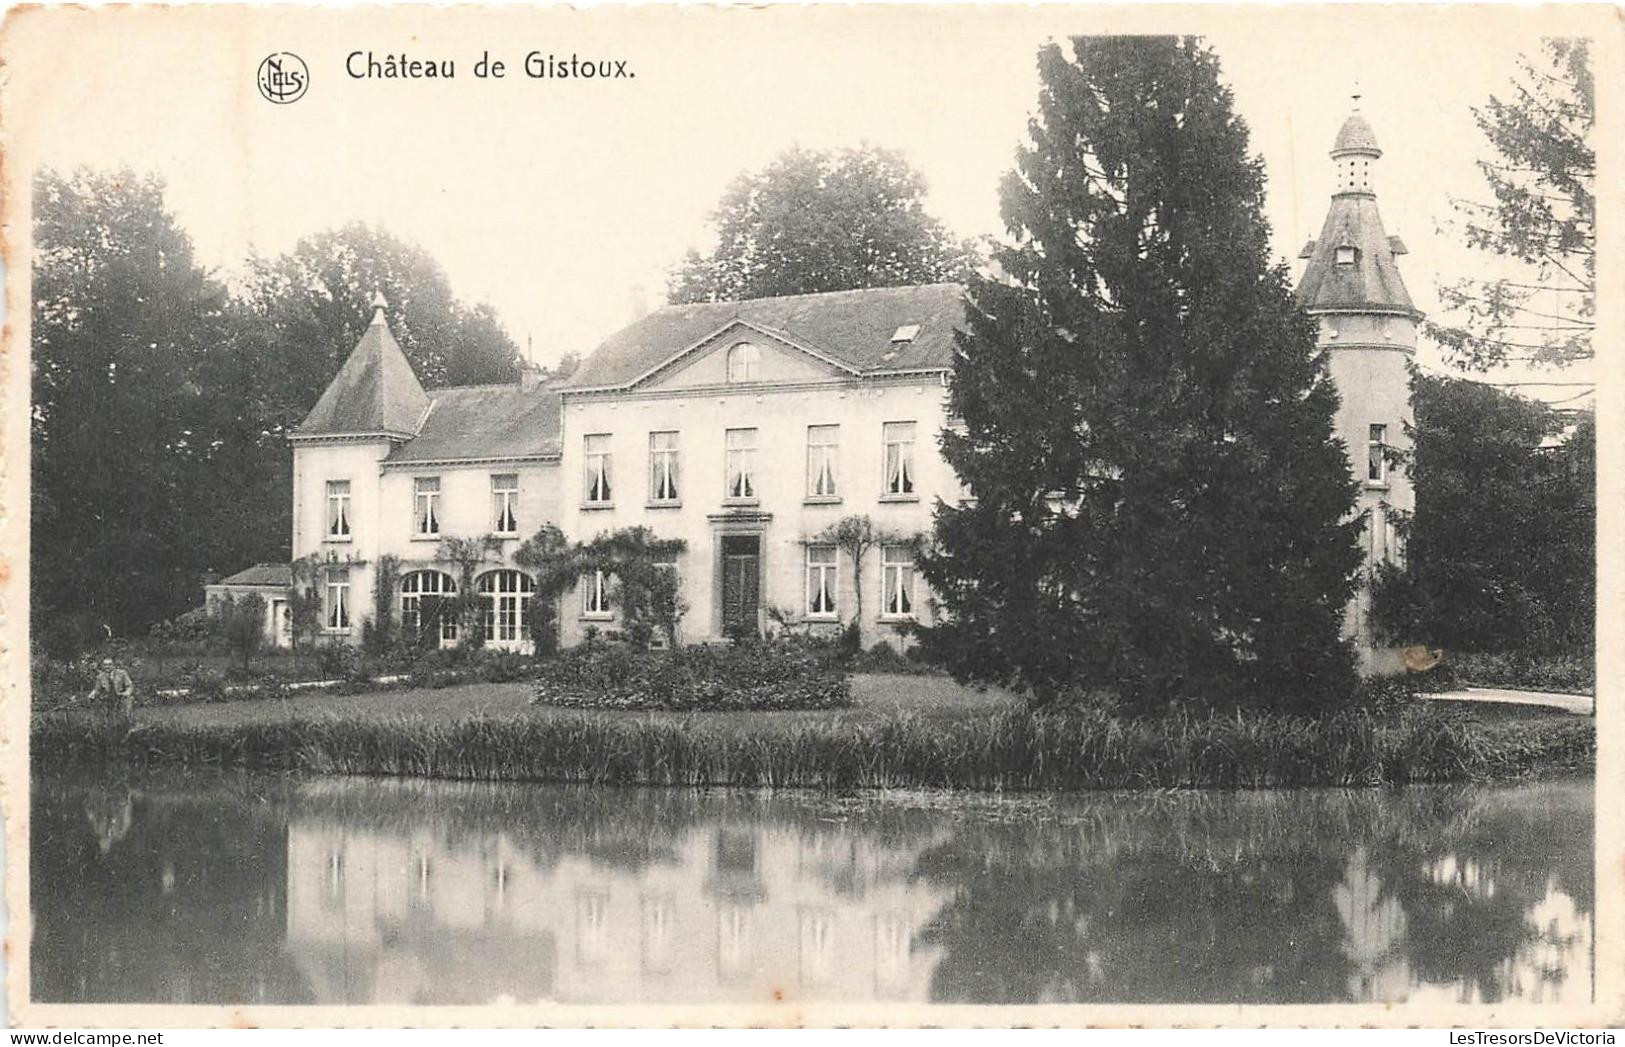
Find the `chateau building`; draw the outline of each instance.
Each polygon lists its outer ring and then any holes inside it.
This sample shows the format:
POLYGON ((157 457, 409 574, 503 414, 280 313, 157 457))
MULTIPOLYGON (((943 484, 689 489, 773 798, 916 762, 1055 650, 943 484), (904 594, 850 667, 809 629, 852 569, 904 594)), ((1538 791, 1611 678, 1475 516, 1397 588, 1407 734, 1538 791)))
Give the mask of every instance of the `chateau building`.
MULTIPOLYGON (((704 643, 785 621, 823 631, 857 620, 864 644, 901 641, 906 623, 930 620, 932 603, 914 568, 913 541, 930 534, 933 504, 965 493, 938 451, 963 295, 958 284, 936 284, 661 308, 607 338, 565 384, 540 382, 532 373, 510 385, 424 390, 388 328, 381 301, 351 356, 294 435, 293 556, 316 567, 323 634, 332 641, 360 641, 364 622, 384 603, 408 631, 416 628, 427 599, 452 596, 472 577, 487 645, 529 650, 536 621, 556 621, 561 644, 620 624, 612 587, 602 575, 588 575, 552 615, 536 616, 534 581, 512 558, 524 539, 553 523, 573 542, 636 525, 684 544, 675 561, 684 609, 678 640, 704 643), (859 563, 830 534, 838 520, 866 517, 879 537, 859 563), (448 557, 448 540, 487 538, 472 574, 448 557), (373 592, 383 561, 397 570, 388 594, 373 592)), ((1335 424, 1362 481, 1361 509, 1368 512, 1367 553, 1373 563, 1397 556, 1391 512, 1412 509, 1413 490, 1391 453, 1402 448, 1409 407, 1407 367, 1420 319, 1395 266, 1405 246, 1384 232, 1371 179, 1381 149, 1358 111, 1346 121, 1331 152, 1339 180, 1321 234, 1306 246, 1299 297, 1314 318, 1343 401, 1335 424)), ((275 565, 261 565, 215 586, 220 593, 264 589, 275 565)), ((1350 608, 1349 629, 1371 647, 1364 594, 1350 608)), ((286 640, 284 600, 266 626, 278 643, 286 640)), ((441 624, 441 642, 456 643, 458 623, 441 624)))

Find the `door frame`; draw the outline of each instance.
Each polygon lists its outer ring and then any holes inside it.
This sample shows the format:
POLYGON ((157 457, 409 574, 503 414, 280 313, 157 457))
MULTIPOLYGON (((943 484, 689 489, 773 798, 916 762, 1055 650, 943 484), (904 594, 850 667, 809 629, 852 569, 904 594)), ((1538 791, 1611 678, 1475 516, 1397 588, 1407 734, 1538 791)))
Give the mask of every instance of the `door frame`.
POLYGON ((718 640, 725 639, 723 596, 725 564, 723 549, 723 537, 753 537, 757 540, 758 582, 757 615, 757 634, 762 635, 765 623, 765 612, 768 600, 769 544, 767 540, 767 527, 772 514, 755 510, 735 511, 714 514, 709 517, 712 524, 712 592, 710 600, 711 636, 718 640))

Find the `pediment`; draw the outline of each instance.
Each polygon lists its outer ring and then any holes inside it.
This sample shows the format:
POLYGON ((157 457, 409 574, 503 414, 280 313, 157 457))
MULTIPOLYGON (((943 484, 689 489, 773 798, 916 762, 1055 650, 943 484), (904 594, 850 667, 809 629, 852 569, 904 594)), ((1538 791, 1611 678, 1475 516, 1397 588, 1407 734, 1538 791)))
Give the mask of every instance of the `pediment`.
POLYGON ((735 346, 750 345, 757 347, 755 373, 752 383, 772 384, 821 381, 852 374, 852 370, 784 332, 779 332, 742 320, 735 320, 693 346, 675 356, 634 386, 640 389, 698 388, 742 384, 728 381, 728 363, 730 352, 735 346))

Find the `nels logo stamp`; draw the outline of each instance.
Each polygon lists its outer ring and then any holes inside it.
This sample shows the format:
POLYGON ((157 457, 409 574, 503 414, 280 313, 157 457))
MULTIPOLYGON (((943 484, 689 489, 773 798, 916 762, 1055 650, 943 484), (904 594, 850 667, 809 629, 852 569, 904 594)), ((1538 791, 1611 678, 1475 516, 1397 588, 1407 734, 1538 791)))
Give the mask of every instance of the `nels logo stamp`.
POLYGON ((287 52, 279 52, 267 56, 259 65, 256 79, 260 93, 269 101, 278 104, 290 104, 303 96, 309 84, 309 73, 305 62, 297 55, 287 52))

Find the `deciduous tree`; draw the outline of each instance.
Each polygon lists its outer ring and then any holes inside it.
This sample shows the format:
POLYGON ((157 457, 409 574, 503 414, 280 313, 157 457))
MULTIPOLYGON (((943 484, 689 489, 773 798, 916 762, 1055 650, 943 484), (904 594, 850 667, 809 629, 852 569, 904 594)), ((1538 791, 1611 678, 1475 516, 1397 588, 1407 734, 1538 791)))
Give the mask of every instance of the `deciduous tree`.
POLYGON ((1594 84, 1586 39, 1547 39, 1537 57, 1523 59, 1510 90, 1473 111, 1493 153, 1478 162, 1488 190, 1485 198, 1455 201, 1461 235, 1469 245, 1493 256, 1490 278, 1467 278, 1440 287, 1441 300, 1451 309, 1450 322, 1430 324, 1429 331, 1461 365, 1481 371, 1514 361, 1562 365, 1591 358, 1595 299, 1595 156, 1590 139, 1594 118, 1594 84))
POLYGON ((692 250, 670 275, 667 298, 674 303, 708 302, 958 280, 968 267, 969 247, 952 239, 943 224, 924 211, 925 181, 897 151, 866 145, 837 152, 790 149, 762 170, 741 175, 727 189, 713 215, 718 244, 708 256, 692 250))
POLYGON ((1481 383, 1417 373, 1413 379, 1414 426, 1405 464, 1418 489, 1415 514, 1400 524, 1407 540, 1404 566, 1384 568, 1375 590, 1379 624, 1398 643, 1426 643, 1454 650, 1555 652, 1591 649, 1595 614, 1595 425, 1589 411, 1570 415, 1481 383))

